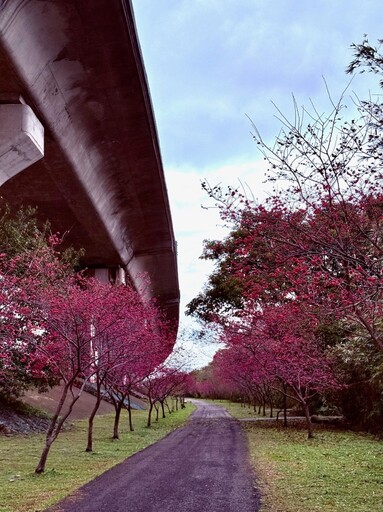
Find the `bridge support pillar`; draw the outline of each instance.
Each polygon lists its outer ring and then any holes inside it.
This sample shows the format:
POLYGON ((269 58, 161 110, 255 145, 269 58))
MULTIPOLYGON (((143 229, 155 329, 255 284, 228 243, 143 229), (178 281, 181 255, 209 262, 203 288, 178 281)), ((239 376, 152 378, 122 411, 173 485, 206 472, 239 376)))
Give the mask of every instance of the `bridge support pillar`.
POLYGON ((44 128, 32 110, 28 105, 21 103, 16 104, 0 104, 0 186, 14 176, 40 159, 44 157, 44 128))
POLYGON ((110 268, 94 268, 94 277, 99 281, 105 283, 126 284, 126 274, 125 270, 121 267, 114 267, 110 268))

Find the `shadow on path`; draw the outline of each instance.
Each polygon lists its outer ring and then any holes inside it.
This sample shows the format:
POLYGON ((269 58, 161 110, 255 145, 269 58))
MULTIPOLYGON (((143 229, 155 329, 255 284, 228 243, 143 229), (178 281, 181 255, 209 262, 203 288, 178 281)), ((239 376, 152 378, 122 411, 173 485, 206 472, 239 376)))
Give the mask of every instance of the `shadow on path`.
POLYGON ((238 422, 230 417, 223 408, 201 402, 196 400, 197 409, 186 426, 175 431, 162 440, 138 453, 101 475, 55 506, 49 509, 49 512, 178 512, 257 512, 259 507, 258 496, 253 486, 253 474, 249 464, 245 439, 238 422))

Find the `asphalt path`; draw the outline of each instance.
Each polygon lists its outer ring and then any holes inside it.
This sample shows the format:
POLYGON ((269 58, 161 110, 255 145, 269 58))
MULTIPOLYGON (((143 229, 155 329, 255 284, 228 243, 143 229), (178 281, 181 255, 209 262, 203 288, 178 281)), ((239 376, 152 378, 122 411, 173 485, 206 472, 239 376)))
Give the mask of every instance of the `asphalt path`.
POLYGON ((258 492, 253 487, 254 476, 249 464, 246 443, 238 421, 231 418, 223 408, 198 401, 193 402, 198 406, 187 425, 175 431, 162 440, 152 445, 101 475, 49 510, 49 512, 214 512, 257 512, 259 508, 258 492))

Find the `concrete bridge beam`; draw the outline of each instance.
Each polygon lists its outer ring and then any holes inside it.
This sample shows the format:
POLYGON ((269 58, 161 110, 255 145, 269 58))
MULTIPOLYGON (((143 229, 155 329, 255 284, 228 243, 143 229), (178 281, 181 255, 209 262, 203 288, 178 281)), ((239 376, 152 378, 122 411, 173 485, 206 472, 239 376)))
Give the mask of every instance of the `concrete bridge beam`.
POLYGON ((0 187, 0 195, 15 208, 25 205, 37 207, 41 220, 49 219, 54 230, 64 234, 66 244, 86 249, 81 264, 88 269, 124 268, 137 289, 144 289, 147 296, 156 298, 166 314, 176 325, 178 321, 179 296, 176 247, 155 122, 130 0, 0 0, 0 105, 3 95, 22 96, 44 126, 45 134, 44 157, 20 172, 16 167, 0 187), (147 275, 150 285, 145 289, 147 275))

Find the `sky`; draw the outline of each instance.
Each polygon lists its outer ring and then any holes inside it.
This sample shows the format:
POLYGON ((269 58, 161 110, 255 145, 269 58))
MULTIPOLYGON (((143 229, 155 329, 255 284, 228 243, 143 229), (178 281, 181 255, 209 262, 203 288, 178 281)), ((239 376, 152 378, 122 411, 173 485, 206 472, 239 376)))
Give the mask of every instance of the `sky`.
MULTIPOLYGON (((379 92, 376 78, 369 74, 357 75, 351 83, 344 70, 352 59, 351 43, 361 43, 365 33, 374 45, 383 35, 381 0, 235 0, 133 0, 134 13, 156 121, 177 246, 181 299, 181 325, 190 325, 184 314, 186 304, 200 292, 213 265, 200 259, 204 239, 219 239, 225 235, 216 210, 211 205, 200 184, 205 178, 211 184, 238 185, 239 181, 247 184, 256 198, 260 200, 267 195, 268 185, 263 183, 265 166, 251 135, 253 122, 266 141, 272 142, 280 128, 275 105, 290 119, 293 113, 293 95, 299 105, 309 106, 311 100, 320 112, 329 112, 330 108, 325 83, 336 101, 348 86, 346 96, 364 98, 379 92)), ((212 353, 209 348, 196 347, 200 361, 207 362, 212 353)))

